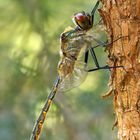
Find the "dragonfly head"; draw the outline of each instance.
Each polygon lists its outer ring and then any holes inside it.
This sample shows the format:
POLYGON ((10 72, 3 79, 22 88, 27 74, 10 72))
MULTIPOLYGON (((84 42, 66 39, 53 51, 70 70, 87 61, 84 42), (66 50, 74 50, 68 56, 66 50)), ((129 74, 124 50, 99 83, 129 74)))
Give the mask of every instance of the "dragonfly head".
POLYGON ((84 11, 82 12, 76 13, 73 18, 73 21, 76 26, 79 26, 77 27, 81 30, 88 30, 92 28, 93 23, 92 16, 90 14, 86 13, 84 11))
POLYGON ((97 1, 94 7, 91 12, 91 14, 87 13, 83 12, 85 11, 77 13, 76 13, 73 18, 73 22, 75 23, 79 30, 85 30, 86 31, 92 28, 94 19, 94 15, 99 5, 99 0, 97 0, 97 1))

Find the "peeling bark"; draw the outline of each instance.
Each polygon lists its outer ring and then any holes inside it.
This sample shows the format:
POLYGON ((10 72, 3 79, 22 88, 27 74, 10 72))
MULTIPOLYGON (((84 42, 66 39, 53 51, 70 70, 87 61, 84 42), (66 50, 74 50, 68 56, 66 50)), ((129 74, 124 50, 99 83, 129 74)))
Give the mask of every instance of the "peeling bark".
POLYGON ((123 140, 140 140, 140 0, 100 0, 103 4, 103 8, 99 10, 102 17, 108 33, 112 41, 122 36, 122 38, 117 41, 113 43, 113 45, 108 47, 107 50, 109 55, 108 63, 110 66, 119 65, 124 66, 124 68, 120 68, 112 70, 110 80, 110 84, 111 92, 114 93, 114 107, 116 115, 117 120, 118 134, 118 139, 123 140))

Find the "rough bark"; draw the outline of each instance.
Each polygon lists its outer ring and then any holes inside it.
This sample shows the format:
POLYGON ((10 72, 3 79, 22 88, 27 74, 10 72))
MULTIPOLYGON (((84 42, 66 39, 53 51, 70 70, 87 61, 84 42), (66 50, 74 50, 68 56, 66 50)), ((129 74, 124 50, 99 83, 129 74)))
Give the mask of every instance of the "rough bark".
POLYGON ((125 66, 124 68, 120 68, 112 70, 110 80, 110 85, 111 91, 114 95, 114 107, 117 120, 118 134, 118 139, 123 140, 140 140, 140 0, 101 0, 103 7, 100 11, 102 17, 108 33, 112 41, 116 39, 121 36, 123 37, 117 41, 113 43, 113 45, 108 47, 107 50, 109 54, 108 64, 112 66, 117 65, 125 66))

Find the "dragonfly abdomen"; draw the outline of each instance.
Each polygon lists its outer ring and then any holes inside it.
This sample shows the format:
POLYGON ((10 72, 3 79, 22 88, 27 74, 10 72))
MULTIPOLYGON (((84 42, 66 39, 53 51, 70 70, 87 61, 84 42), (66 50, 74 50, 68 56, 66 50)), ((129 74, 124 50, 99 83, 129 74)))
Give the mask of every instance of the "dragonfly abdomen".
POLYGON ((38 140, 40 133, 41 133, 44 121, 45 121, 46 115, 49 109, 53 99, 58 90, 58 85, 59 87, 60 80, 59 76, 58 76, 55 82, 51 92, 48 97, 44 106, 37 120, 35 125, 34 126, 33 131, 32 129, 32 134, 30 138, 30 140, 32 140, 32 137, 34 140, 38 140))

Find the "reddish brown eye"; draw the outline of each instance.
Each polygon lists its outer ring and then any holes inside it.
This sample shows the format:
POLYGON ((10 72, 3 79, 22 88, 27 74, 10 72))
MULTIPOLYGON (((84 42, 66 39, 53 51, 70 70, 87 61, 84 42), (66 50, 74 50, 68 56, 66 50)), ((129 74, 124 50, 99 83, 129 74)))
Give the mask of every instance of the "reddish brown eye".
POLYGON ((79 13, 75 15, 75 20, 80 22, 84 22, 86 18, 86 16, 81 13, 79 13))
POLYGON ((91 18, 92 18, 88 13, 82 12, 80 13, 78 13, 74 15, 73 21, 76 26, 80 28, 78 29, 84 30, 88 30, 92 27, 91 18))

